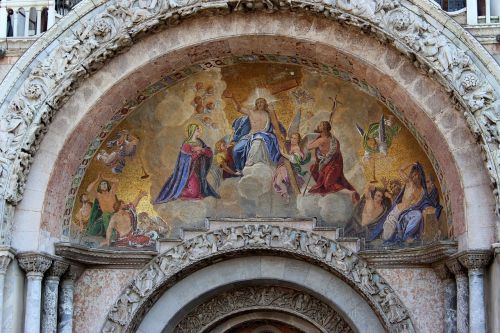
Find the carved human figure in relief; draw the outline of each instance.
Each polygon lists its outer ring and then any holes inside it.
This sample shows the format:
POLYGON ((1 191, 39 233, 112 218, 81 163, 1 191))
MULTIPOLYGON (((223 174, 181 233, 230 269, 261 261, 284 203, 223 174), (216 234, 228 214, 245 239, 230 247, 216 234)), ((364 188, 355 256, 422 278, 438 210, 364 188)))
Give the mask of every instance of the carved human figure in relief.
POLYGON ((233 140, 235 143, 233 150, 233 159, 235 163, 235 167, 237 171, 242 171, 245 166, 251 166, 257 163, 272 164, 276 164, 281 156, 279 149, 278 141, 271 120, 269 107, 266 98, 258 98, 256 99, 254 108, 245 108, 235 99, 231 92, 226 91, 223 96, 230 99, 233 103, 237 111, 246 115, 239 118, 234 121, 232 126, 234 131, 233 140))

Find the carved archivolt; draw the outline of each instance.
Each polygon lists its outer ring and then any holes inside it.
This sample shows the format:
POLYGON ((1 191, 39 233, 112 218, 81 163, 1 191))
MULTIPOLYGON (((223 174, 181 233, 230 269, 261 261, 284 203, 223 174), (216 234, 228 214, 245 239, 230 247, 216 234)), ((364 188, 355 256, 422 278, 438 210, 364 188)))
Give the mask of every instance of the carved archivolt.
MULTIPOLYGON (((481 138, 486 157, 486 164, 496 189, 498 182, 497 168, 500 164, 500 103, 498 93, 492 85, 495 81, 480 62, 470 57, 444 34, 442 28, 437 28, 405 6, 398 0, 324 0, 312 1, 294 0, 288 1, 266 0, 217 0, 213 1, 199 0, 110 0, 104 5, 77 20, 71 14, 62 21, 69 23, 74 22, 72 28, 65 31, 62 36, 54 37, 57 32, 41 37, 32 48, 36 50, 41 45, 49 45, 46 56, 40 56, 29 51, 21 60, 23 74, 16 74, 17 68, 10 72, 0 89, 0 199, 0 242, 9 244, 13 208, 22 198, 29 169, 40 142, 54 114, 74 92, 80 82, 103 66, 106 61, 130 46, 148 32, 156 28, 176 25, 185 18, 203 12, 215 15, 259 10, 271 13, 286 10, 305 10, 370 31, 385 42, 391 43, 408 57, 417 60, 416 64, 431 73, 435 73, 442 84, 455 94, 456 98, 466 109, 465 117, 473 132, 481 138)), ((75 10, 85 11, 95 6, 89 1, 83 1, 75 10)))
POLYGON ((320 300, 306 293, 289 288, 277 287, 245 287, 220 294, 198 306, 181 320, 179 324, 175 327, 174 333, 184 333, 205 332, 210 326, 219 322, 231 314, 242 312, 249 310, 253 311, 262 309, 271 310, 271 309, 299 315, 320 328, 323 332, 340 333, 354 333, 353 329, 347 323, 332 307, 320 300))
POLYGON ((267 251, 310 260, 322 265, 346 281, 358 291, 382 320, 384 327, 390 332, 415 332, 407 310, 396 294, 380 275, 351 251, 341 246, 336 242, 312 233, 291 228, 267 225, 246 225, 211 232, 190 239, 158 256, 144 268, 121 294, 109 313, 102 332, 131 332, 153 304, 158 294, 185 272, 201 267, 220 257, 241 255, 250 252, 267 251))

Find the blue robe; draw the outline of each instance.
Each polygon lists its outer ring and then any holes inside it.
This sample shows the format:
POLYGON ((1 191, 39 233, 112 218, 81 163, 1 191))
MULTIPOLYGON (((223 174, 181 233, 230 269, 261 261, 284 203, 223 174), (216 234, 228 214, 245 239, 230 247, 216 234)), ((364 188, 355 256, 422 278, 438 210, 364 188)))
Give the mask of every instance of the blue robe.
MULTIPOLYGON (((200 165, 199 170, 192 170, 192 159, 191 155, 184 153, 181 149, 173 172, 162 188, 157 198, 155 199, 154 204, 164 203, 178 199, 181 196, 182 192, 186 185, 191 172, 198 172, 198 177, 200 181, 200 189, 202 197, 212 196, 220 199, 220 197, 207 181, 207 177, 212 161, 212 157, 200 156, 200 165)), ((202 140, 198 139, 198 142, 202 148, 207 148, 207 146, 202 140)))
MULTIPOLYGON (((439 197, 435 186, 429 194, 427 189, 425 173, 421 164, 417 162, 412 171, 415 169, 420 173, 421 185, 424 191, 423 195, 419 202, 399 213, 396 231, 391 238, 384 242, 386 244, 405 242, 409 237, 419 240, 424 228, 422 211, 428 207, 435 207, 435 218, 439 219, 443 207, 439 203, 439 197)), ((367 241, 371 241, 379 237, 383 231, 383 227, 387 217, 397 204, 401 203, 405 189, 404 187, 392 205, 380 219, 373 229, 370 232, 367 241)))
MULTIPOLYGON (((273 163, 277 163, 281 156, 279 149, 278 141, 271 124, 270 123, 268 129, 250 134, 251 128, 250 121, 247 115, 235 120, 232 125, 234 131, 233 140, 236 143, 233 149, 233 158, 236 170, 242 171, 245 165, 250 148, 254 140, 261 140, 264 142, 269 158, 273 163)), ((283 133, 287 133, 281 124, 280 125, 280 129, 283 133)))

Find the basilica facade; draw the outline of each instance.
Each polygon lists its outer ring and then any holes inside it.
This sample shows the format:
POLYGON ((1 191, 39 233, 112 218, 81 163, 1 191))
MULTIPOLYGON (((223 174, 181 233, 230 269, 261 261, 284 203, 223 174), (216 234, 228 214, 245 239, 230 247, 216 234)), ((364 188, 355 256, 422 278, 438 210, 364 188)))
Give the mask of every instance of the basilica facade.
POLYGON ((496 1, 472 1, 462 6, 459 1, 395 0, 280 1, 270 0, 89 0, 40 4, 8 0, 0 9, 0 112, 0 332, 90 332, 230 332, 234 333, 303 332, 500 332, 500 224, 499 219, 500 115, 500 9, 496 1))

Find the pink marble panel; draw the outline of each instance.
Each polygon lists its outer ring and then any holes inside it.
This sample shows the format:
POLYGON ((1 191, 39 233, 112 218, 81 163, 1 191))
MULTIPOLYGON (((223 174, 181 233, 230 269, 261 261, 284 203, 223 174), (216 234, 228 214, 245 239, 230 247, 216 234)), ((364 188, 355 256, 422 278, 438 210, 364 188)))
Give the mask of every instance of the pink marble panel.
POLYGON ((393 288, 409 311, 413 323, 417 333, 430 333, 443 332, 444 304, 443 296, 444 290, 444 285, 431 268, 416 268, 414 269, 379 269, 377 270, 393 288))
POLYGON ((82 275, 75 284, 74 301, 73 328, 73 333, 91 333, 100 332, 106 316, 122 290, 129 282, 138 271, 133 269, 88 269, 82 275))

